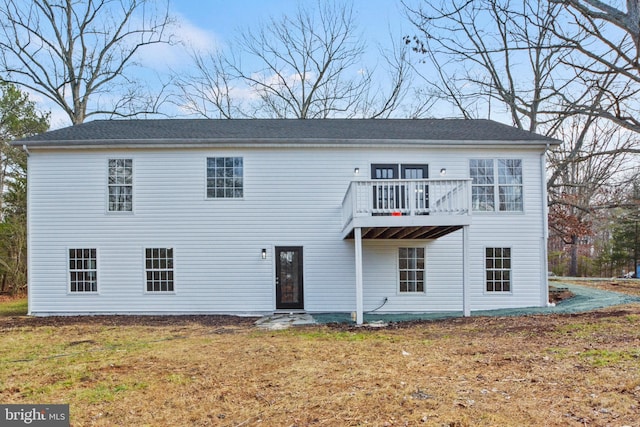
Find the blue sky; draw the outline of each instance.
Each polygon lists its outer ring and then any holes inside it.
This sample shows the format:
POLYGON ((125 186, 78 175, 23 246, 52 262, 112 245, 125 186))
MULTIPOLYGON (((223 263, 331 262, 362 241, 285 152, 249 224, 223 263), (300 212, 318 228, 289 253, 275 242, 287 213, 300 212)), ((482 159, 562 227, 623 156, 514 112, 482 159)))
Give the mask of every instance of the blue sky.
MULTIPOLYGON (((200 49, 223 48, 243 31, 254 28, 261 23, 266 23, 272 17, 278 20, 285 15, 294 15, 299 4, 307 4, 311 9, 316 6, 316 0, 210 0, 208 1, 172 1, 171 6, 172 12, 177 19, 179 27, 177 34, 185 43, 200 49)), ((378 56, 379 47, 390 46, 391 39, 400 44, 405 33, 414 33, 413 28, 405 16, 404 7, 400 0, 344 0, 344 3, 352 5, 357 29, 363 36, 367 45, 367 61, 371 62, 367 67, 374 67, 379 60, 378 56)), ((168 61, 171 67, 175 68, 188 63, 182 46, 176 46, 170 52, 150 52, 151 58, 145 56, 151 65, 155 60, 162 59, 168 61)))
MULTIPOLYGON (((171 6, 173 11, 184 20, 183 24, 192 26, 221 40, 227 40, 233 37, 239 30, 252 27, 272 16, 277 17, 295 12, 298 3, 308 3, 312 8, 315 4, 314 0, 238 0, 234 1, 224 0, 210 0, 208 1, 174 1, 171 6)), ((389 33, 389 28, 399 31, 410 26, 404 17, 403 6, 399 0, 354 0, 351 2, 359 26, 367 38, 386 41, 389 33)))
MULTIPOLYGON (((173 46, 156 45, 141 51, 138 61, 160 78, 144 73, 141 78, 150 81, 163 79, 162 75, 169 71, 189 73, 190 59, 184 46, 191 46, 200 50, 213 50, 226 47, 243 30, 254 28, 261 22, 268 22, 270 16, 278 20, 284 15, 294 15, 299 3, 313 8, 317 6, 316 0, 209 0, 205 1, 177 0, 170 0, 170 11, 177 21, 177 27, 172 29, 181 43, 173 46)), ((416 33, 406 17, 403 3, 399 0, 343 0, 353 6, 357 29, 363 36, 367 46, 367 51, 363 66, 370 70, 385 65, 379 54, 379 48, 390 47, 392 40, 400 45, 403 35, 416 33)), ((66 115, 56 107, 41 99, 37 99, 45 110, 52 109, 51 127, 56 128, 69 125, 69 121, 66 115)), ((414 3, 420 0, 407 0, 414 3)))
MULTIPOLYGON (((180 1, 174 0, 171 4, 171 12, 176 19, 176 27, 171 29, 181 43, 173 46, 156 45, 141 53, 139 61, 148 67, 160 71, 166 68, 178 70, 188 69, 190 62, 185 46, 204 51, 226 48, 242 32, 255 27, 262 23, 267 23, 270 17, 280 20, 284 15, 294 15, 299 2, 295 0, 240 0, 180 1)), ((404 15, 404 9, 400 0, 354 0, 346 3, 353 5, 354 15, 358 32, 364 36, 367 47, 367 61, 379 61, 379 47, 389 47, 392 40, 400 44, 405 33, 414 34, 412 26, 404 15)), ((311 0, 299 0, 303 4, 308 3, 311 8, 316 7, 316 2, 311 0)), ((377 64, 373 63, 367 67, 373 67, 377 64)))

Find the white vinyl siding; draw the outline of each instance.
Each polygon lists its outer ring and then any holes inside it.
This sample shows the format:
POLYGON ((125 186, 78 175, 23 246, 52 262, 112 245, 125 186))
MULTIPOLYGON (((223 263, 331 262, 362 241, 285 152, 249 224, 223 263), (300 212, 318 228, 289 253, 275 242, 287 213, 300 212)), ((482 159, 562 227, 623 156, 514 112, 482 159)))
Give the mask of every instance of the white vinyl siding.
MULTIPOLYGON (((275 246, 304 246, 304 309, 310 312, 352 312, 355 308, 355 267, 353 239, 342 239, 342 201, 358 167, 361 179, 368 179, 371 163, 427 164, 434 170, 447 169, 447 178, 468 178, 470 159, 496 157, 496 149, 400 147, 245 147, 149 148, 115 150, 53 149, 31 149, 29 161, 30 294, 31 314, 82 313, 229 313, 259 314, 271 312, 275 309, 274 252, 275 246), (135 215, 105 215, 105 167, 109 159, 134 159, 135 215), (242 158, 243 199, 214 203, 204 196, 207 179, 207 158, 242 158), (69 248, 98 248, 98 291, 78 298, 68 296, 69 268, 65 252, 69 248), (145 248, 174 248, 174 292, 146 293, 145 248), (266 260, 261 258, 262 248, 267 248, 266 260)), ((540 185, 540 149, 501 149, 500 158, 522 158, 523 192, 527 209, 522 215, 475 215, 469 228, 471 295, 472 310, 539 305, 540 287, 543 197, 540 185), (485 291, 484 247, 509 247, 520 255, 512 261, 512 293, 485 291)), ((462 306, 462 231, 431 241, 363 241, 364 311, 372 310, 389 300, 378 312, 460 311, 462 306), (425 247, 425 293, 399 293, 399 247, 425 247)))
POLYGON ((425 291, 421 293, 398 293, 398 252, 400 247, 406 247, 407 241, 363 240, 364 311, 372 310, 380 306, 387 297, 387 303, 375 312, 456 312, 462 310, 462 275, 463 267, 461 255, 462 232, 458 231, 436 240, 418 241, 411 242, 425 248, 425 291))

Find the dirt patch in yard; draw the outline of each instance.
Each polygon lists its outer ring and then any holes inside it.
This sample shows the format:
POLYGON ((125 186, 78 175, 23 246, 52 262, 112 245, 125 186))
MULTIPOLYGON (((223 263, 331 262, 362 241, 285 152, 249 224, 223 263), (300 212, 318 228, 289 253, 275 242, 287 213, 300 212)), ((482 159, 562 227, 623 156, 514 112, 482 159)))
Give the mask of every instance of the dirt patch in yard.
POLYGON ((556 304, 562 301, 572 298, 575 294, 563 286, 549 286, 549 302, 556 304))
POLYGON ((172 315, 156 316, 124 315, 97 315, 95 316, 56 316, 40 317, 20 316, 0 317, 0 330, 29 326, 68 326, 72 325, 133 326, 160 327, 169 326, 199 325, 213 328, 226 326, 251 327, 258 317, 247 317, 216 315, 184 315, 176 316, 172 315))

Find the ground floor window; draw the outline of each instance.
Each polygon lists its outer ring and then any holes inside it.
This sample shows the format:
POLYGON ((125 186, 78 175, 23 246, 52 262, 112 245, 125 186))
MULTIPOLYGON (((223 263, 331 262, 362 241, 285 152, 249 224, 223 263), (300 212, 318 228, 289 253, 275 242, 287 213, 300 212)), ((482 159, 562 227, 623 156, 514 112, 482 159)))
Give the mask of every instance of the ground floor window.
POLYGON ((420 247, 416 248, 399 248, 399 289, 400 293, 411 293, 424 292, 425 288, 424 276, 425 274, 425 249, 420 247))
POLYGON ((84 249, 68 249, 69 266, 70 292, 74 293, 87 292, 97 292, 97 250, 94 248, 88 248, 84 249))
POLYGON ((173 248, 145 248, 146 292, 174 292, 174 273, 173 248))
POLYGON ((486 292, 511 292, 511 248, 485 248, 486 282, 486 292))

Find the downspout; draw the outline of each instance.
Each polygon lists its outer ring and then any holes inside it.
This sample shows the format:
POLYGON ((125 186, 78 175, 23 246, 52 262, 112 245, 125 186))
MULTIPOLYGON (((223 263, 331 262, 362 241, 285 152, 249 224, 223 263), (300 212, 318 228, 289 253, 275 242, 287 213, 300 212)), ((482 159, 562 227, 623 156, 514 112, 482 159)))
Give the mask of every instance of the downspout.
POLYGON ((541 297, 540 306, 545 307, 549 305, 548 267, 548 199, 546 177, 546 154, 550 147, 548 142, 541 156, 540 166, 541 168, 541 191, 543 204, 542 213, 541 262, 541 297))
POLYGON ((27 156, 27 171, 26 169, 27 176, 26 187, 27 199, 26 224, 27 255, 27 286, 28 308, 28 315, 32 315, 32 298, 31 285, 30 281, 32 268, 31 267, 31 250, 32 246, 31 241, 31 232, 30 234, 31 225, 30 216, 31 210, 29 205, 31 200, 30 193, 30 181, 28 178, 29 169, 28 164, 30 153, 26 144, 23 144, 22 147, 27 156))

